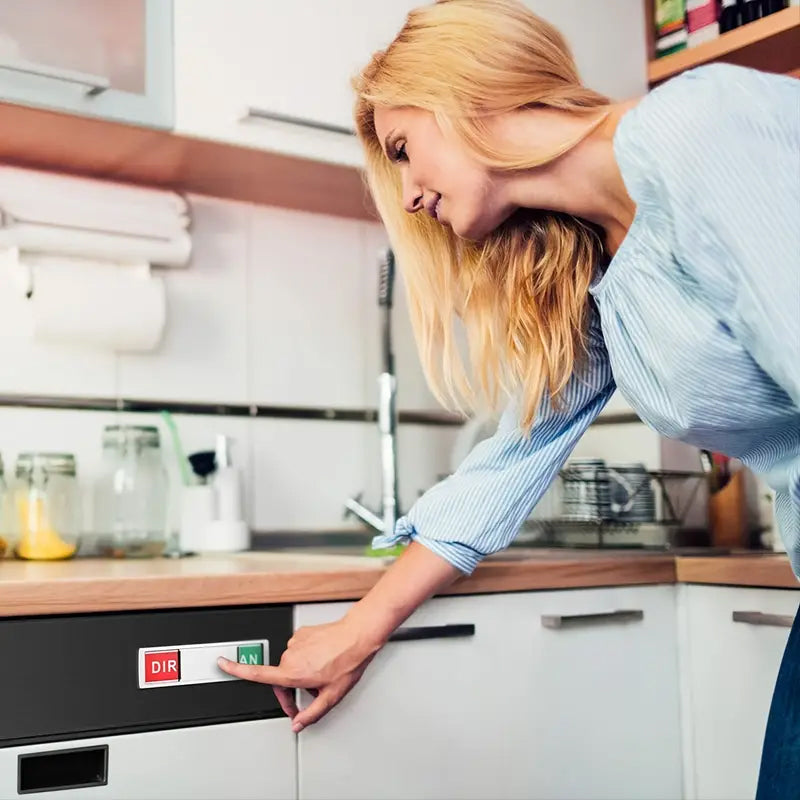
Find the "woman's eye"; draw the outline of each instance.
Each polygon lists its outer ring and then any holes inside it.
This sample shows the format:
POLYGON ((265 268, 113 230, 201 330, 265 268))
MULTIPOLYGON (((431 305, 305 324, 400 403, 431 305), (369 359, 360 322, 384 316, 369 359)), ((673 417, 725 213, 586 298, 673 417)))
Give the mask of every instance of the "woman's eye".
POLYGON ((399 162, 408 160, 406 149, 406 143, 404 142, 395 148, 395 161, 399 162))

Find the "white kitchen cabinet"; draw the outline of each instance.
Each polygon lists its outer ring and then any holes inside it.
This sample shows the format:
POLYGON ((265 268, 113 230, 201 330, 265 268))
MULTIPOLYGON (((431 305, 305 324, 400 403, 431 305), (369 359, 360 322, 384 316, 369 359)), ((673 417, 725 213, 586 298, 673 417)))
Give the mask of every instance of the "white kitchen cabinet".
POLYGON ((529 797, 553 800, 673 800, 681 796, 681 765, 679 687, 676 651, 675 586, 646 586, 551 592, 530 595, 533 609, 528 623, 535 640, 532 663, 526 678, 534 688, 534 705, 529 708, 529 759, 525 767, 529 775, 529 797), (542 617, 547 618, 554 627, 544 627, 542 617))
POLYGON ((180 133, 325 161, 355 165, 361 164, 360 148, 354 136, 345 131, 353 128, 352 108, 355 100, 349 81, 375 51, 387 45, 403 23, 407 11, 419 4, 414 0, 348 0, 336 3, 304 0, 288 3, 277 0, 174 0, 176 129, 180 133))
MULTIPOLYGON (((475 625, 473 636, 391 642, 377 655, 360 682, 334 711, 298 736, 298 788, 300 800, 413 800, 417 798, 497 798, 523 798, 531 796, 524 765, 531 759, 531 740, 526 734, 535 687, 529 676, 533 655, 533 639, 521 635, 530 606, 529 594, 497 594, 484 596, 433 599, 415 612, 403 627, 434 626, 444 637, 452 625, 475 625)), ((295 608, 295 627, 339 620, 348 603, 303 605, 295 608)))
POLYGON ((112 798, 116 800, 216 800, 223 797, 238 800, 291 800, 296 797, 296 746, 289 720, 281 718, 68 741, 0 749, 0 798, 16 797, 21 772, 21 789, 36 792, 36 798, 112 798), (63 787, 52 791, 41 789, 59 784, 63 787), (92 785, 86 785, 89 776, 92 785))
POLYGON ((163 128, 172 127, 172 13, 169 0, 49 0, 0 0, 0 100, 163 128))
MULTIPOLYGON (((679 797, 681 783, 674 587, 633 587, 623 588, 438 598, 419 609, 402 628, 432 627, 444 636, 452 625, 475 625, 474 636, 389 642, 342 705, 299 736, 299 797, 303 800, 419 798, 567 798, 571 800, 679 797)), ((296 627, 340 619, 348 604, 336 603, 296 607, 296 627)))
MULTIPOLYGON (((408 11, 422 4, 422 0, 348 0, 332 3, 309 0, 287 3, 276 0, 174 0, 175 86, 175 126, 178 133, 337 163, 361 166, 362 156, 356 138, 340 130, 353 128, 352 112, 354 99, 349 81, 374 51, 386 46, 400 29, 408 11)), ((602 3, 587 3, 582 0, 526 0, 534 10, 561 28, 572 46, 582 77, 590 86, 624 100, 647 89, 643 6, 641 0, 612 0, 602 3)))
POLYGON ((744 800, 755 796, 763 740, 773 689, 790 629, 786 627, 797 611, 800 593, 789 590, 687 585, 680 587, 679 613, 682 690, 686 710, 683 734, 686 765, 686 799, 691 800, 744 800))

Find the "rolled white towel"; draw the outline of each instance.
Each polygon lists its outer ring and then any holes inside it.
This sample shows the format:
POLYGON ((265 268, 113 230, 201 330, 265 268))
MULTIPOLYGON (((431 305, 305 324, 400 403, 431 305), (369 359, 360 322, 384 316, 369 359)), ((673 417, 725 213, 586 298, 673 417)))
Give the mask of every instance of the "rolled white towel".
POLYGON ((169 239, 190 227, 190 210, 185 198, 175 192, 0 165, 0 207, 6 218, 22 223, 35 223, 162 239, 169 239))
POLYGON ((182 267, 188 264, 191 254, 191 237, 184 231, 169 239, 155 239, 138 236, 121 235, 46 225, 14 223, 0 228, 0 249, 17 248, 22 252, 78 257, 124 263, 138 263, 143 262, 164 267, 182 267))

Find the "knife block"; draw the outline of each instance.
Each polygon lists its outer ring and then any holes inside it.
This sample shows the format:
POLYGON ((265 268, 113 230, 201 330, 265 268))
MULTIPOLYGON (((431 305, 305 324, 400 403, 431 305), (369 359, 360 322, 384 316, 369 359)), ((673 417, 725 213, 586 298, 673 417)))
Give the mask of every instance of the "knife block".
POLYGON ((740 469, 732 474, 726 486, 716 492, 709 494, 708 509, 708 514, 710 537, 712 546, 735 548, 746 548, 748 544, 747 515, 744 470, 740 469))

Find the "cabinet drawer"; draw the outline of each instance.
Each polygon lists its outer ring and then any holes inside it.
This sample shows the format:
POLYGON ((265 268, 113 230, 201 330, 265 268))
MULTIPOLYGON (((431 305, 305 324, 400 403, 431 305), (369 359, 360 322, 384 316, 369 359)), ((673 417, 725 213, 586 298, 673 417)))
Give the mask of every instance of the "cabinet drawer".
POLYGON ((800 601, 800 592, 789 590, 690 585, 681 587, 680 617, 683 694, 689 723, 684 725, 685 749, 687 764, 687 796, 704 799, 735 800, 754 797, 762 745, 773 689, 794 616, 800 601))
POLYGON ((140 649, 240 641, 269 641, 269 661, 277 665, 291 633, 291 606, 120 613, 40 618, 0 619, 0 747, 70 737, 181 727, 193 724, 281 716, 282 712, 269 686, 237 680, 140 688, 140 649))

